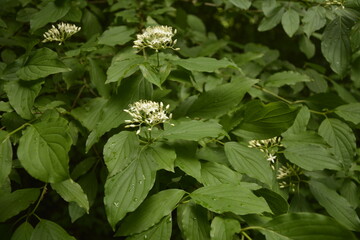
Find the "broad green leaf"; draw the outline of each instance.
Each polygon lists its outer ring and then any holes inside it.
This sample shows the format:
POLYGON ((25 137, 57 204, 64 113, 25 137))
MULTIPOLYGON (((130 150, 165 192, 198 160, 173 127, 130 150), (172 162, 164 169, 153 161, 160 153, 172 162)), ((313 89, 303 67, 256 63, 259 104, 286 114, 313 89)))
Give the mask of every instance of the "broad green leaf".
POLYGON ((360 22, 358 22, 352 27, 351 31, 350 40, 351 40, 352 48, 354 51, 358 50, 360 47, 360 22))
POLYGON ((229 0, 232 4, 241 9, 245 10, 249 9, 249 8, 251 5, 251 1, 249 0, 229 0))
POLYGON ((60 226, 54 222, 48 220, 42 219, 41 219, 39 223, 36 226, 31 236, 30 240, 37 240, 41 239, 52 240, 76 240, 75 238, 71 236, 60 226))
POLYGON ((312 171, 319 170, 329 169, 334 170, 340 170, 341 166, 340 162, 331 154, 329 150, 321 146, 312 144, 304 143, 298 143, 300 144, 290 146, 285 149, 284 154, 287 159, 291 162, 297 165, 306 170, 312 171))
POLYGON ((354 134, 351 128, 345 123, 337 119, 329 118, 325 118, 321 124, 319 128, 319 133, 330 146, 332 147, 334 155, 343 163, 346 168, 350 167, 354 159, 356 147, 356 139, 354 134))
POLYGON ((314 57, 315 53, 316 50, 315 45, 309 38, 304 35, 300 37, 299 42, 299 47, 300 51, 304 53, 308 59, 314 57))
POLYGON ((138 154, 138 157, 130 162, 127 167, 113 176, 108 177, 105 184, 105 194, 104 201, 105 209, 108 221, 113 229, 114 230, 117 223, 124 218, 127 213, 133 211, 143 202, 154 183, 156 171, 156 164, 152 162, 152 159, 148 159, 144 154, 138 154))
POLYGON ((0 222, 3 222, 12 217, 18 214, 22 211, 26 209, 33 203, 37 200, 40 194, 40 190, 36 188, 23 188, 25 189, 20 189, 8 194, 2 194, 0 197, 0 222))
POLYGON ((211 118, 219 116, 225 114, 239 104, 246 92, 258 81, 256 80, 246 78, 242 79, 239 78, 230 83, 223 84, 216 88, 201 94, 199 96, 193 103, 190 107, 187 112, 187 116, 194 117, 207 118, 211 118))
POLYGON ((177 209, 177 217, 178 225, 181 231, 184 240, 210 240, 210 225, 208 221, 208 211, 200 206, 195 204, 191 201, 184 204, 179 205, 177 209))
POLYGON ((143 202, 134 212, 129 214, 123 221, 119 229, 116 233, 116 236, 125 236, 139 233, 149 229, 159 222, 164 217, 170 214, 184 195, 186 193, 182 190, 178 189, 168 189, 155 194, 150 197, 143 202))
POLYGON ((305 83, 308 88, 315 93, 323 93, 327 92, 328 87, 328 83, 325 79, 325 76, 313 69, 306 69, 306 74, 307 74, 311 77, 313 81, 305 83))
POLYGON ((283 14, 285 10, 285 8, 281 6, 277 6, 279 7, 274 8, 269 15, 263 18, 259 25, 257 30, 260 32, 267 31, 274 28, 275 27, 281 22, 283 14))
POLYGON ((131 35, 135 33, 135 29, 129 28, 125 26, 114 26, 116 27, 111 27, 102 34, 99 38, 98 43, 110 46, 121 45, 123 45, 133 39, 132 38, 131 35))
POLYGON ((347 71, 349 67, 351 60, 351 45, 349 37, 349 20, 344 17, 339 16, 329 23, 325 29, 322 37, 321 48, 323 54, 326 59, 330 64, 331 69, 336 73, 340 75, 344 75, 347 71))
POLYGON ((299 82, 308 82, 312 80, 307 75, 292 71, 282 71, 284 72, 279 72, 272 75, 266 80, 265 85, 269 87, 280 87, 284 85, 293 85, 299 82))
POLYGON ((179 168, 188 175, 194 178, 199 182, 201 182, 201 164, 199 160, 195 155, 196 150, 197 146, 197 142, 191 141, 177 141, 175 145, 176 153, 176 155, 175 166, 179 168))
POLYGON ((224 218, 216 216, 212 221, 211 224, 211 228, 210 235, 212 240, 232 240, 234 236, 234 234, 239 233, 241 229, 239 221, 229 218, 224 218))
POLYGON ((304 24, 304 31, 308 38, 312 35, 312 33, 320 29, 325 26, 326 22, 326 10, 324 7, 320 6, 315 6, 308 8, 302 20, 304 24))
POLYGON ((289 37, 292 37, 297 30, 298 30, 300 23, 300 18, 298 12, 291 8, 290 7, 283 15, 281 21, 284 30, 289 37))
POLYGON ((238 172, 243 173, 264 183, 271 186, 273 181, 273 172, 270 166, 270 164, 266 159, 264 153, 260 152, 259 150, 248 147, 235 142, 229 142, 225 144, 225 152, 228 159, 233 168, 238 172))
POLYGON ((34 229, 32 225, 28 222, 26 221, 18 227, 17 228, 13 234, 10 240, 30 240, 32 233, 34 229))
POLYGON ((64 181, 51 184, 52 187, 65 201, 70 202, 76 202, 81 208, 85 209, 88 214, 89 210, 89 202, 87 196, 84 192, 80 185, 72 180, 73 179, 69 179, 64 181))
POLYGON ((159 72, 154 69, 149 63, 146 62, 141 64, 140 63, 139 67, 145 79, 147 79, 150 83, 154 84, 160 88, 161 88, 161 81, 162 83, 160 76, 159 77, 159 72))
POLYGON ((183 121, 175 122, 173 126, 169 125, 169 126, 165 125, 165 129, 160 136, 169 140, 181 139, 182 140, 190 140, 197 141, 203 138, 208 137, 212 137, 214 138, 218 136, 223 132, 221 125, 215 122, 205 122, 192 120, 190 121, 183 121))
POLYGON ((88 58, 89 62, 88 71, 89 71, 90 79, 91 83, 94 85, 98 92, 102 97, 107 98, 110 96, 111 87, 110 86, 105 84, 106 79, 106 75, 104 71, 101 67, 98 61, 95 60, 91 58, 88 58))
POLYGON ((256 214, 260 214, 264 212, 271 212, 270 208, 266 202, 262 197, 258 197, 250 190, 245 186, 233 184, 218 184, 220 185, 209 186, 203 187, 196 190, 191 193, 190 196, 197 204, 201 205, 209 210, 219 214, 227 212, 231 212, 235 214, 242 215, 255 213, 256 214))
POLYGON ((123 131, 110 137, 104 147, 104 160, 106 165, 109 172, 109 176, 113 176, 122 171, 133 161, 139 157, 140 151, 140 147, 138 138, 134 132, 123 131))
POLYGON ((270 16, 273 10, 279 5, 276 1, 277 0, 270 0, 266 1, 263 1, 261 5, 261 8, 265 16, 270 16))
POLYGON ((358 187, 356 183, 355 185, 355 182, 349 179, 345 180, 340 189, 340 194, 349 202, 351 206, 355 209, 359 206, 360 202, 359 200, 360 198, 360 192, 358 191, 358 187))
POLYGON ((282 135, 285 136, 292 134, 298 134, 302 132, 305 132, 309 121, 310 119, 310 113, 309 109, 305 106, 302 106, 296 117, 292 126, 285 131, 282 135))
POLYGON ((345 102, 350 103, 358 103, 358 100, 354 97, 352 93, 345 88, 344 86, 340 85, 334 81, 332 80, 330 80, 333 86, 335 91, 336 91, 340 98, 344 100, 345 102))
POLYGON ((176 158, 176 153, 173 149, 166 146, 166 145, 154 143, 146 149, 145 154, 149 154, 149 157, 152 157, 155 163, 156 162, 157 164, 159 169, 165 169, 163 170, 174 172, 174 162, 176 158))
POLYGON ((44 7, 38 12, 31 17, 30 24, 31 31, 34 31, 44 26, 48 23, 55 22, 66 15, 69 11, 71 9, 71 5, 66 3, 67 2, 62 2, 62 4, 57 4, 54 2, 48 2, 46 6, 44 7))
POLYGON ((137 55, 133 54, 133 56, 130 56, 114 60, 112 62, 110 66, 107 71, 107 79, 105 83, 118 82, 119 85, 123 78, 125 78, 130 76, 138 70, 138 65, 142 63, 144 60, 142 59, 144 58, 137 55))
POLYGON ((88 102, 84 104, 80 107, 76 108, 71 111, 71 115, 79 121, 85 127, 90 131, 94 129, 102 117, 104 105, 105 107, 107 103, 107 100, 102 98, 92 98, 88 102))
POLYGON ((177 65, 191 71, 208 72, 214 72, 219 69, 222 68, 229 68, 227 67, 237 68, 237 67, 234 63, 229 60, 224 58, 225 59, 218 60, 214 58, 204 57, 199 57, 195 58, 183 59, 174 60, 172 61, 174 65, 177 65))
POLYGON ((229 183, 235 184, 239 184, 241 180, 242 176, 242 175, 236 172, 224 165, 213 162, 208 162, 201 164, 201 182, 206 186, 216 185, 224 183, 224 184, 229 183))
POLYGON ((240 125, 236 132, 241 135, 241 130, 257 133, 263 134, 265 138, 270 138, 279 135, 290 127, 293 123, 296 117, 298 111, 297 107, 290 106, 282 102, 272 102, 265 105, 259 101, 252 101, 247 104, 245 109, 243 122, 240 125))
POLYGON ((12 167, 12 159, 13 155, 12 146, 9 138, 7 137, 8 133, 0 130, 0 189, 2 189, 3 185, 8 181, 8 177, 11 171, 12 167))
POLYGON ((57 119, 51 119, 34 124, 27 127, 19 141, 19 146, 17 152, 18 157, 22 165, 29 174, 42 181, 52 183, 64 181, 69 178, 68 166, 69 158, 68 153, 72 144, 72 140, 68 132, 67 121, 61 117, 57 119))
POLYGON ((274 239, 285 239, 308 240, 330 240, 328 239, 336 240, 356 240, 355 236, 349 231, 335 221, 331 218, 326 216, 314 213, 290 213, 282 215, 276 217, 259 228, 265 232, 272 232, 276 238, 274 239))
POLYGON ((282 196, 275 192, 269 189, 265 188, 263 188, 256 190, 254 193, 258 196, 263 197, 266 201, 273 213, 276 215, 287 213, 289 209, 289 205, 286 199, 285 200, 282 196))
POLYGON ((172 220, 171 215, 168 216, 163 218, 161 221, 151 228, 141 233, 133 235, 125 239, 130 240, 145 240, 143 239, 152 240, 169 240, 171 239, 172 227, 172 220))
POLYGON ((335 190, 331 189, 322 183, 317 181, 311 180, 309 184, 311 191, 317 200, 326 210, 334 219, 346 228, 353 231, 360 231, 360 220, 355 210, 345 198, 338 194, 335 190))
POLYGON ((21 68, 17 72, 18 77, 23 80, 34 80, 45 77, 52 74, 63 72, 71 71, 71 69, 66 66, 58 57, 57 53, 53 51, 48 48, 42 48, 37 50, 32 54, 21 68))
POLYGON ((286 134, 282 140, 281 142, 285 147, 289 147, 291 146, 295 147, 300 144, 301 145, 305 144, 318 145, 318 146, 327 148, 329 146, 328 145, 325 141, 320 135, 315 132, 311 131, 305 131, 303 132, 286 134))
POLYGON ((34 104, 35 99, 38 95, 41 89, 42 82, 27 82, 18 80, 16 81, 9 81, 4 84, 4 89, 9 99, 10 104, 21 117, 25 119, 31 119, 33 116, 31 111, 34 104))
POLYGON ((358 124, 360 123, 360 103, 349 103, 351 104, 342 105, 336 108, 335 111, 336 114, 347 121, 349 121, 357 125, 358 124))

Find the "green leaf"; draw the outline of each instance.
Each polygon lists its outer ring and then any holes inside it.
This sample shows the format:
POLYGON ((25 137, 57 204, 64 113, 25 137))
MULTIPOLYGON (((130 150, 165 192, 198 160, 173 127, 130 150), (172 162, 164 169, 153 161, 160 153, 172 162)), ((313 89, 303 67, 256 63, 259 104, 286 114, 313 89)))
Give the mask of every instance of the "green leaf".
POLYGON ((325 29, 322 37, 321 48, 323 54, 326 59, 330 64, 332 70, 340 75, 344 75, 347 71, 349 67, 351 60, 351 53, 352 53, 350 40, 349 37, 349 25, 352 23, 349 23, 350 20, 344 17, 339 16, 329 23, 325 29))
POLYGON ((345 240, 343 239, 352 240, 356 240, 355 236, 349 231, 340 225, 335 221, 333 219, 326 216, 314 213, 290 213, 282 215, 276 217, 261 227, 262 231, 271 232, 277 237, 274 239, 285 239, 308 240, 345 240))
POLYGON ((252 79, 244 78, 245 79, 236 78, 233 82, 220 85, 220 86, 211 90, 201 94, 193 103, 188 110, 186 115, 191 117, 210 118, 216 117, 225 114, 239 104, 243 97, 246 93, 257 81, 252 79))
POLYGON ((131 213, 123 220, 121 225, 119 229, 116 233, 116 236, 125 236, 139 233, 149 229, 159 222, 162 218, 170 214, 175 207, 182 198, 185 193, 183 190, 175 189, 168 189, 155 194, 145 200, 135 212, 131 213))
POLYGON ((232 4, 241 9, 245 10, 249 9, 249 8, 251 5, 251 1, 249 0, 229 0, 232 4))
POLYGON ((46 77, 52 74, 63 72, 71 71, 71 69, 66 66, 63 62, 59 60, 57 53, 47 48, 42 48, 32 53, 28 59, 25 63, 17 72, 18 77, 23 80, 34 80, 46 77))
POLYGON ((49 3, 38 12, 31 17, 30 24, 31 31, 33 32, 38 29, 44 26, 48 23, 53 22, 55 22, 66 15, 69 11, 71 9, 71 5, 64 2, 61 4, 57 4, 54 2, 47 2, 49 3))
POLYGON ((211 224, 211 228, 210 235, 212 240, 232 240, 235 234, 240 232, 241 229, 240 224, 237 220, 228 218, 224 218, 216 216, 212 221, 211 224))
POLYGON ((34 229, 30 223, 26 221, 18 227, 17 228, 13 234, 10 240, 30 240, 32 233, 34 229))
POLYGON ((67 179, 67 180, 60 182, 51 184, 52 187, 65 201, 70 202, 76 202, 81 208, 85 209, 88 214, 89 212, 89 202, 87 196, 84 192, 80 185, 72 180, 73 179, 67 179))
POLYGON ((150 240, 169 240, 171 239, 172 227, 172 220, 171 215, 168 216, 163 218, 161 221, 151 228, 141 233, 133 235, 125 239, 130 240, 141 240, 145 239, 150 240))
POLYGON ((13 155, 12 146, 10 141, 8 137, 7 138, 8 133, 0 130, 0 189, 2 189, 3 185, 8 181, 8 177, 12 169, 12 159, 13 155))
POLYGON ((91 83, 94 84, 94 85, 98 92, 102 97, 107 98, 110 96, 110 92, 111 90, 110 86, 105 84, 106 79, 106 75, 103 69, 101 68, 99 62, 91 58, 89 58, 89 65, 88 69, 90 77, 91 83))
POLYGON ((146 149, 145 154, 149 154, 149 157, 153 158, 153 161, 157 163, 159 169, 165 169, 163 170, 174 172, 174 162, 176 158, 176 155, 175 150, 172 149, 163 144, 157 143, 155 143, 151 145, 146 149))
POLYGON ((297 107, 290 106, 282 102, 273 102, 265 105, 259 101, 250 101, 246 106, 244 114, 244 118, 238 129, 233 133, 238 132, 237 134, 241 135, 241 130, 257 133, 264 134, 263 138, 270 138, 279 135, 290 127, 293 123, 296 117, 298 111, 297 107))
POLYGON ((135 29, 126 27, 127 26, 114 26, 116 27, 111 27, 107 30, 99 37, 98 44, 102 44, 110 46, 121 45, 123 45, 133 39, 132 38, 131 35, 135 33, 135 29))
POLYGON ((284 72, 279 72, 272 75, 266 80, 265 85, 268 87, 280 87, 284 85, 294 85, 299 82, 309 82, 312 80, 307 75, 292 71, 282 71, 284 72))
POLYGON ((224 183, 224 184, 229 183, 236 184, 240 183, 242 176, 242 175, 221 164, 220 164, 213 162, 206 162, 201 165, 201 182, 206 186, 216 185, 224 183))
POLYGON ((113 82, 118 82, 119 85, 123 78, 125 78, 130 76, 138 70, 138 65, 142 63, 144 60, 142 59, 144 58, 137 55, 133 54, 133 56, 129 56, 122 58, 114 58, 114 59, 111 64, 107 71, 107 79, 105 83, 107 84, 113 82))
POLYGON ((319 128, 319 133, 332 148, 334 154, 348 169, 352 163, 354 159, 356 147, 356 139, 354 134, 351 128, 345 123, 337 119, 325 118, 321 124, 319 128))
POLYGON ((28 126, 20 139, 17 154, 22 165, 29 174, 42 181, 52 183, 64 181, 69 178, 68 167, 69 158, 68 153, 72 144, 72 140, 68 132, 67 120, 61 118, 56 119, 51 119, 28 126))
POLYGON ((199 57, 195 58, 183 59, 174 60, 172 61, 174 65, 177 65, 191 71, 208 72, 214 72, 219 69, 222 68, 229 68, 227 67, 237 68, 236 64, 227 59, 224 59, 218 60, 214 58, 204 57, 199 57))
POLYGON ((360 123, 360 103, 349 103, 351 104, 342 105, 336 108, 335 111, 336 114, 347 121, 349 121, 357 125, 358 124, 360 123))
POLYGON ((288 135, 294 134, 298 134, 302 132, 305 132, 309 121, 310 119, 310 113, 309 109, 305 106, 302 106, 295 119, 293 124, 289 129, 288 127, 287 131, 282 134, 284 137, 288 135))
POLYGON ((345 198, 338 194, 335 190, 331 189, 322 183, 317 181, 311 180, 309 184, 311 191, 320 204, 325 208, 330 215, 346 228, 353 231, 360 231, 360 220, 355 210, 345 198))
POLYGON ((145 62, 141 64, 140 63, 139 67, 145 79, 147 79, 150 83, 154 84, 160 88, 161 88, 161 81, 162 83, 160 76, 159 77, 159 72, 154 69, 149 63, 145 62))
POLYGON ((263 18, 259 25, 257 30, 260 32, 267 31, 274 28, 275 27, 281 22, 283 14, 285 10, 285 8, 281 6, 277 6, 279 7, 274 8, 269 15, 263 18))
POLYGON ((289 205, 287 201, 282 196, 277 193, 266 188, 262 188, 257 190, 254 192, 257 196, 263 197, 266 201, 273 213, 276 215, 287 213, 289 209, 289 205))
POLYGON ((144 154, 138 153, 138 157, 128 164, 124 169, 113 176, 108 177, 105 184, 105 194, 104 201, 107 218, 111 226, 114 230, 117 223, 124 218, 127 213, 135 210, 143 201, 154 184, 156 169, 156 164, 152 162, 152 159, 148 159, 144 154))
POLYGON ((190 196, 195 202, 212 211, 219 214, 227 212, 231 212, 235 214, 241 215, 250 214, 260 214, 264 212, 271 212, 271 211, 265 200, 261 197, 258 197, 250 190, 245 186, 233 184, 218 184, 220 185, 209 186, 203 187, 196 190, 191 193, 190 196))
POLYGON ((215 122, 205 122, 193 120, 189 121, 184 121, 174 122, 175 126, 170 126, 165 125, 165 129, 160 136, 169 140, 173 140, 177 139, 198 141, 203 138, 207 137, 211 137, 215 138, 221 133, 223 132, 221 125, 215 122))
POLYGON ((184 240, 210 240, 210 225, 208 221, 208 211, 200 206, 195 204, 191 201, 184 204, 179 205, 177 209, 177 216, 178 224, 182 234, 184 240))
POLYGON ((358 50, 360 47, 360 22, 358 22, 352 27, 351 31, 350 40, 351 40, 352 48, 354 51, 358 50))
POLYGON ((113 176, 122 171, 134 160, 138 159, 140 152, 139 154, 140 149, 139 142, 138 138, 134 132, 124 131, 114 135, 110 138, 108 140, 104 147, 104 160, 109 172, 109 176, 113 176))
POLYGON ((314 57, 315 53, 316 50, 315 45, 311 40, 304 35, 300 37, 299 42, 299 47, 300 51, 304 53, 308 59, 314 57))
POLYGON ((55 223, 51 221, 43 219, 41 219, 39 223, 36 226, 31 236, 30 240, 37 240, 41 239, 54 240, 76 240, 76 239, 68 234, 62 227, 55 223))
POLYGON ((103 109, 106 105, 108 101, 106 99, 100 98, 92 98, 88 102, 84 104, 80 107, 76 108, 71 111, 71 115, 79 121, 85 127, 90 131, 93 130, 101 119, 103 113, 103 109))
POLYGON ((191 141, 176 141, 175 146, 176 151, 176 155, 175 166, 179 168, 188 175, 194 178, 199 182, 201 182, 201 164, 199 160, 195 155, 196 150, 197 146, 197 142, 191 141))
POLYGON ((20 189, 8 194, 2 194, 0 197, 0 222, 3 222, 12 217, 18 214, 22 211, 26 209, 33 203, 37 200, 40 194, 40 190, 36 188, 27 188, 23 189, 20 189))
POLYGON ((300 18, 298 12, 290 8, 283 14, 281 21, 284 30, 289 37, 292 37, 297 30, 298 30, 300 23, 300 18))
POLYGON ((303 131, 305 132, 293 133, 284 135, 284 137, 281 142, 285 147, 288 147, 293 146, 294 148, 300 144, 301 145, 308 144, 313 145, 317 145, 323 148, 328 148, 328 145, 320 135, 315 132, 311 131, 303 131))
POLYGON ((31 111, 34 104, 35 99, 38 95, 41 89, 42 82, 31 83, 18 80, 19 81, 9 81, 4 84, 4 89, 9 99, 10 104, 21 117, 25 119, 31 119, 33 116, 31 111))
POLYGON ((230 163, 235 170, 241 173, 243 173, 264 183, 271 186, 273 181, 273 172, 270 166, 270 164, 266 159, 264 153, 260 152, 259 150, 248 147, 235 142, 227 142, 224 147, 226 155, 230 163))
POLYGON ((296 145, 292 145, 286 148, 284 152, 285 156, 288 160, 306 170, 312 171, 319 170, 329 169, 334 170, 340 170, 341 168, 340 162, 331 154, 329 150, 321 146, 305 143, 300 143, 296 145))
POLYGON ((312 7, 308 8, 302 20, 304 24, 304 31, 308 38, 312 35, 312 33, 320 29, 325 26, 326 22, 326 10, 324 7, 320 6, 314 6, 312 7))

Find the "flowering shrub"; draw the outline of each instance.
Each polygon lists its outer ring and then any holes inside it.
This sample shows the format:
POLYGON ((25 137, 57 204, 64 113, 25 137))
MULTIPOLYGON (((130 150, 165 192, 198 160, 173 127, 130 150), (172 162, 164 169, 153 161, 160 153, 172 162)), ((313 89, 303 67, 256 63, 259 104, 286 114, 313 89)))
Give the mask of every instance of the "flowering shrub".
POLYGON ((191 0, 90 0, 3 0, 0 12, 0 123, 0 239, 131 239, 197 239, 201 240, 244 239, 250 240, 301 239, 311 240, 332 239, 358 239, 360 230, 359 208, 360 163, 359 159, 360 93, 360 2, 356 0, 265 0, 191 0))

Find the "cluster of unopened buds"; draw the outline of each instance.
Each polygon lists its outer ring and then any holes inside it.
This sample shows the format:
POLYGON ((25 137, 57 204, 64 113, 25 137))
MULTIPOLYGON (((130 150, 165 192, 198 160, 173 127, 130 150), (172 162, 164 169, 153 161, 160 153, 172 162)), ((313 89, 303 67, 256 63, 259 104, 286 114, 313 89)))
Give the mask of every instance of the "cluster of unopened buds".
POLYGON ((174 46, 178 40, 174 40, 171 38, 175 35, 177 31, 172 29, 172 27, 168 26, 150 26, 145 29, 142 34, 138 34, 137 36, 137 40, 134 41, 134 43, 133 47, 137 49, 140 51, 148 47, 155 50, 157 53, 160 49, 164 49, 169 48, 175 50, 179 50, 179 48, 175 48, 174 46))
POLYGON ((128 125, 124 126, 127 128, 133 128, 135 127, 139 129, 136 132, 136 134, 140 134, 141 128, 142 126, 146 126, 149 131, 151 131, 153 127, 162 123, 168 122, 172 118, 172 114, 168 112, 170 105, 163 106, 165 105, 161 102, 156 102, 148 100, 141 100, 129 105, 129 108, 124 110, 126 112, 134 119, 125 121, 128 125))
POLYGON ((291 191, 295 192, 295 187, 300 181, 300 175, 304 174, 303 173, 301 168, 295 165, 294 165, 287 163, 278 169, 277 175, 276 178, 280 181, 279 183, 279 187, 283 189, 288 187, 291 191))
POLYGON ((258 149, 265 154, 266 159, 271 163, 271 166, 274 170, 274 166, 276 159, 276 155, 278 148, 282 146, 280 137, 275 137, 273 138, 261 140, 252 140, 248 142, 248 147, 252 148, 256 148, 258 149))
POLYGON ((56 25, 57 26, 52 25, 52 26, 53 27, 43 34, 44 39, 43 42, 48 42, 55 41, 59 42, 59 45, 61 45, 65 40, 69 38, 73 35, 81 30, 81 27, 77 27, 76 25, 72 24, 64 23, 62 22, 56 25))
POLYGON ((326 0, 325 3, 325 5, 337 5, 342 7, 340 8, 343 8, 344 10, 345 6, 343 5, 343 1, 335 0, 326 0))

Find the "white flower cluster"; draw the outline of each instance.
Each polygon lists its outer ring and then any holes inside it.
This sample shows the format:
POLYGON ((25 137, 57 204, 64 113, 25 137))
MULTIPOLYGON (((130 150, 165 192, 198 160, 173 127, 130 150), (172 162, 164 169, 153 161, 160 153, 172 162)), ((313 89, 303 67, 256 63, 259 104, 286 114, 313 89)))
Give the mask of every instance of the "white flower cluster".
POLYGON ((265 153, 266 155, 267 160, 271 162, 271 164, 274 164, 276 160, 276 157, 277 147, 279 147, 283 145, 280 143, 281 139, 280 137, 273 137, 275 138, 260 140, 252 140, 248 142, 248 147, 253 148, 257 148, 261 151, 265 153))
POLYGON ((164 105, 161 101, 160 103, 152 101, 146 100, 140 100, 129 105, 129 109, 125 109, 124 111, 130 114, 134 118, 131 120, 125 120, 125 122, 129 124, 125 126, 127 128, 134 127, 138 127, 136 134, 140 134, 141 126, 144 125, 149 126, 148 130, 151 131, 154 126, 169 121, 172 117, 172 113, 168 114, 167 111, 170 106, 168 105, 164 107, 164 105))
POLYGON ((76 25, 72 24, 65 23, 61 22, 62 23, 57 24, 57 26, 52 25, 52 28, 50 29, 46 32, 43 35, 45 39, 42 41, 45 42, 58 41, 60 46, 66 39, 67 39, 73 35, 81 30, 81 27, 77 27, 76 25))
POLYGON ((179 48, 174 48, 175 43, 176 45, 177 40, 172 40, 172 38, 176 33, 178 31, 172 29, 172 27, 166 26, 150 26, 145 29, 142 34, 138 34, 137 36, 137 40, 134 41, 134 48, 138 49, 138 51, 140 51, 145 48, 148 47, 153 49, 157 52, 159 51, 157 50, 169 48, 175 50, 179 50, 179 48))
POLYGON ((284 188, 289 187, 292 191, 296 191, 295 190, 296 183, 299 183, 300 179, 300 175, 304 174, 303 173, 301 168, 295 165, 291 165, 288 163, 287 162, 285 167, 285 165, 279 168, 278 171, 276 178, 283 181, 279 182, 279 186, 280 188, 284 188), (292 180, 292 178, 295 178, 295 181, 292 180))

